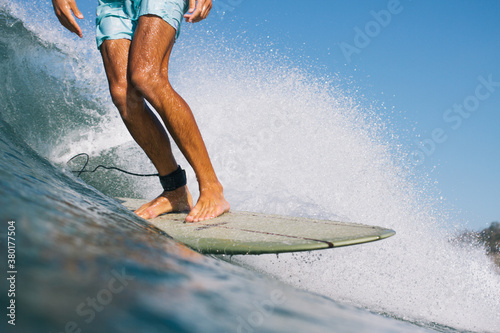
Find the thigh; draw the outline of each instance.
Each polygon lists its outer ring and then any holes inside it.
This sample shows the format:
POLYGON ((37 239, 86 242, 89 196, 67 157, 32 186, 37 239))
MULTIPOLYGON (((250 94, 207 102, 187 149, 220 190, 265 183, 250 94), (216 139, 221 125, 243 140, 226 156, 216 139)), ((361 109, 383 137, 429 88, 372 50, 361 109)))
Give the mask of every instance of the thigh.
POLYGON ((168 62, 171 50, 175 41, 176 31, 172 26, 156 15, 144 15, 139 18, 130 50, 129 61, 129 70, 136 73, 139 72, 148 75, 155 75, 159 74, 167 76, 168 68, 168 62))
POLYGON ((111 94, 113 98, 116 98, 118 94, 126 94, 129 84, 128 85, 127 71, 129 54, 131 41, 127 39, 116 39, 114 40, 105 40, 102 44, 100 48, 105 70, 109 84, 111 94))

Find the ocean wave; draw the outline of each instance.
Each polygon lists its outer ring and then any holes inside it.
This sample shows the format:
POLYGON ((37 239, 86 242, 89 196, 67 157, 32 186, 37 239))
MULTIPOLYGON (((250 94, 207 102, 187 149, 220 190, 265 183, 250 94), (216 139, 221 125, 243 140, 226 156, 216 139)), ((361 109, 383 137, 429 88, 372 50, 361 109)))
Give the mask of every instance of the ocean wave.
MULTIPOLYGON (((81 325, 86 317, 75 316, 74 310, 86 296, 96 294, 122 267, 138 278, 139 283, 119 296, 124 305, 113 302, 106 317, 127 318, 123 325, 137 328, 170 326, 196 332, 204 322, 210 332, 250 323, 245 313, 259 312, 257 302, 267 300, 274 289, 286 290, 291 303, 275 308, 279 316, 262 324, 264 331, 286 331, 289 322, 314 331, 313 318, 321 317, 318 331, 332 326, 336 319, 346 324, 342 331, 360 331, 369 320, 396 332, 400 325, 381 317, 374 318, 354 308, 340 314, 336 311, 347 304, 430 327, 441 325, 439 330, 496 331, 499 327, 500 300, 493 293, 500 289, 500 280, 479 248, 458 248, 449 242, 448 218, 423 181, 419 186, 398 162, 397 143, 386 136, 392 124, 377 117, 377 110, 366 108, 353 93, 345 92, 338 77, 318 77, 284 59, 264 57, 257 45, 232 46, 228 41, 201 30, 189 29, 182 34, 198 40, 196 47, 181 37, 173 53, 171 82, 192 107, 221 180, 234 209, 328 218, 334 217, 396 229, 396 237, 374 244, 314 253, 232 258, 235 262, 275 278, 272 282, 213 258, 203 257, 179 246, 113 201, 112 196, 154 197, 161 190, 157 181, 131 178, 109 172, 96 173, 79 180, 64 170, 66 160, 80 152, 90 153, 92 163, 115 165, 134 171, 153 168, 126 131, 108 95, 105 75, 91 38, 78 43, 66 37, 53 18, 26 15, 24 4, 13 2, 0 8, 0 142, 3 146, 0 164, 2 218, 18 220, 26 253, 26 262, 34 266, 23 277, 29 287, 22 298, 29 306, 29 313, 53 328, 75 319, 81 325), (311 300, 309 294, 295 294, 277 280, 339 302, 311 300), (37 278, 45 282, 46 291, 36 285, 37 278), (58 299, 45 308, 44 299, 58 299), (197 313, 198 323, 189 318, 192 313, 197 313), (362 317, 362 321, 351 320, 354 314, 362 317), (249 290, 244 285, 258 279, 249 290)), ((118 331, 128 331, 121 323, 112 323, 101 316, 94 321, 118 331)), ((197 185, 192 170, 188 169, 189 185, 195 195, 197 185)), ((178 149, 174 155, 187 167, 178 149)))

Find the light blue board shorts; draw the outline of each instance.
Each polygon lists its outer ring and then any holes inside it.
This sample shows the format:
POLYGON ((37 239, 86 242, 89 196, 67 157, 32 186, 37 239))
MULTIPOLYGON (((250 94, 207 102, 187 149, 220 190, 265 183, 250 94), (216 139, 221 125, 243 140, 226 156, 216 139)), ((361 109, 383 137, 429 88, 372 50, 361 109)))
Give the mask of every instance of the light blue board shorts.
POLYGON ((176 39, 180 33, 180 27, 184 13, 188 11, 189 4, 189 0, 99 0, 99 4, 97 8, 96 29, 96 38, 97 46, 99 49, 104 40, 121 39, 127 39, 132 40, 137 23, 140 16, 150 14, 159 16, 176 30, 176 39))

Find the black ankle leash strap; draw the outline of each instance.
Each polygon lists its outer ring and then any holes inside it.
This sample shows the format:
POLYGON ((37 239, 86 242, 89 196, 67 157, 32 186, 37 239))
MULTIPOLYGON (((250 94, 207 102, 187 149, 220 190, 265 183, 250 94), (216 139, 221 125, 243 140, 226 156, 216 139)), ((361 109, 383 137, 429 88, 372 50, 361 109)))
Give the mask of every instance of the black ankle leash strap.
POLYGON ((183 170, 179 165, 177 169, 177 170, 169 174, 163 176, 159 176, 160 181, 164 191, 172 191, 176 189, 186 185, 187 183, 185 170, 183 170))

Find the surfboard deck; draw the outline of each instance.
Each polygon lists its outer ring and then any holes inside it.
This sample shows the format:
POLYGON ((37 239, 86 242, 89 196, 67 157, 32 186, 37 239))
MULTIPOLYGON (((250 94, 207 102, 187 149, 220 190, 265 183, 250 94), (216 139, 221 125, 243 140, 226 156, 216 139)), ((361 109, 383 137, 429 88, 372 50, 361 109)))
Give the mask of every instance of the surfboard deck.
MULTIPOLYGON (((394 235, 395 231, 381 227, 359 224, 316 219, 236 211, 232 211, 217 218, 201 222, 189 223, 185 222, 186 213, 169 213, 147 221, 164 231, 174 239, 201 253, 208 254, 223 254, 232 255, 277 253, 318 250, 365 243, 380 240, 394 235)), ((148 201, 142 199, 118 198, 117 200, 128 209, 135 210, 148 201)))

